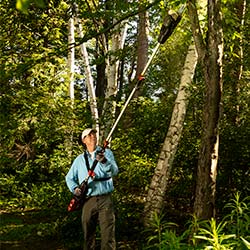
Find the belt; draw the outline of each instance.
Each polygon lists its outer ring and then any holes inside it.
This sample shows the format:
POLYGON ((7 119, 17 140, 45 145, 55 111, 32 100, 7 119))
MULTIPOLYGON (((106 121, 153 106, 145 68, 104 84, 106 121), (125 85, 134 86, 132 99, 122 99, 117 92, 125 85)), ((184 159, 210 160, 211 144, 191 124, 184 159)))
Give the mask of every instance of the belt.
POLYGON ((106 196, 110 195, 112 193, 107 193, 103 194, 96 195, 90 196, 92 195, 88 196, 87 195, 87 199, 95 197, 99 197, 106 196))

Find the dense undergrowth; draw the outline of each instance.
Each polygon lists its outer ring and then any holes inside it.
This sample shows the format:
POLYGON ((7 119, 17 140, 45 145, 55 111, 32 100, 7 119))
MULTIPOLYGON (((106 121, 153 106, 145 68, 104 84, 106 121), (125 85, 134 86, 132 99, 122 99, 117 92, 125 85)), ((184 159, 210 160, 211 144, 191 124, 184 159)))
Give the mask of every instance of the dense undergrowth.
MULTIPOLYGON (((188 249, 241 250, 250 249, 250 237, 249 232, 250 220, 249 197, 243 198, 236 192, 224 207, 223 212, 223 217, 206 221, 199 221, 191 215, 181 224, 178 224, 165 214, 160 215, 156 215, 150 227, 145 229, 143 226, 141 213, 142 209, 142 204, 128 199, 116 205, 116 215, 117 219, 116 228, 117 249, 167 249, 175 250, 180 249, 188 249)), ((31 210, 16 208, 10 212, 7 206, 1 213, 1 249, 53 249, 57 250, 62 249, 72 250, 82 249, 82 233, 80 219, 80 212, 68 213, 64 207, 57 207, 55 203, 54 206, 49 208, 37 208, 31 210)), ((100 238, 97 229, 97 246, 100 246, 100 238)))

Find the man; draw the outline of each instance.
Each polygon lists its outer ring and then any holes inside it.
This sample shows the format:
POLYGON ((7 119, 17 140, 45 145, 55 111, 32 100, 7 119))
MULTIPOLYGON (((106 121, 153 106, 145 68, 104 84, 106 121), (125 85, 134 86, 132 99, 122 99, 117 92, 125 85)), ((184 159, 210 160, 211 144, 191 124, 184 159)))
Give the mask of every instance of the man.
POLYGON ((111 194, 114 189, 112 177, 118 174, 118 167, 111 149, 107 149, 103 152, 101 147, 97 146, 96 129, 88 128, 82 132, 81 139, 83 143, 86 147, 86 151, 78 156, 74 161, 69 171, 66 176, 66 182, 68 187, 73 194, 77 195, 81 195, 81 189, 77 186, 85 179, 88 174, 88 161, 89 163, 90 169, 95 159, 99 161, 98 162, 94 170, 94 176, 89 178, 88 183, 87 199, 82 210, 82 224, 84 235, 84 250, 90 250, 95 249, 95 236, 97 223, 99 223, 101 235, 101 250, 112 250, 116 248, 115 235, 115 218, 111 194))

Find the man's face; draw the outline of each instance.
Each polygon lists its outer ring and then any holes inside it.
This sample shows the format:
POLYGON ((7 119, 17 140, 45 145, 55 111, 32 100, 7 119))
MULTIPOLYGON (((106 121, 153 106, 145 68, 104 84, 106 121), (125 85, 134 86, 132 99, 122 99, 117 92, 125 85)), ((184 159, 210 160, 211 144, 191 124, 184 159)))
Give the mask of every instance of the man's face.
POLYGON ((83 143, 86 144, 87 147, 91 145, 94 145, 95 146, 97 142, 96 132, 95 131, 91 131, 88 135, 83 138, 83 143))

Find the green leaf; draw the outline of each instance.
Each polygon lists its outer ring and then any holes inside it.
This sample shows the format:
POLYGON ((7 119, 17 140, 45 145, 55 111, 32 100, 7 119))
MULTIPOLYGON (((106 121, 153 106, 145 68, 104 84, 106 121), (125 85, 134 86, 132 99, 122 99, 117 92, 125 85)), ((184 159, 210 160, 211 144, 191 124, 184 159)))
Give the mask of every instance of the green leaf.
POLYGON ((250 249, 250 242, 249 242, 245 239, 242 237, 240 237, 247 248, 248 249, 250 249))
POLYGON ((30 4, 30 0, 17 0, 16 4, 16 8, 22 12, 26 14, 29 6, 30 4))
POLYGON ((39 7, 40 8, 44 8, 45 6, 44 0, 17 0, 16 3, 16 8, 23 13, 27 14, 28 13, 28 9, 30 5, 32 2, 36 4, 35 5, 39 7))

